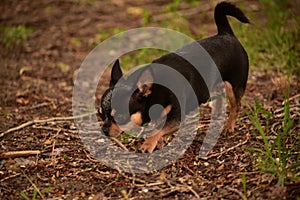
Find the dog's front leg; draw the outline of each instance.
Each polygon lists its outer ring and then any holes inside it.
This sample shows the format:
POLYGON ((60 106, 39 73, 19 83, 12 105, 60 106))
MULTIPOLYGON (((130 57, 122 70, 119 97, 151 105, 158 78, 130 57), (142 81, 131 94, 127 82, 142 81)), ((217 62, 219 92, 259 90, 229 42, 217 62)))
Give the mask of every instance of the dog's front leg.
POLYGON ((159 132, 155 131, 154 132, 151 136, 147 138, 143 144, 141 145, 140 149, 143 153, 147 152, 152 153, 156 147, 158 142, 163 135, 165 135, 165 131, 163 129, 159 131, 157 131, 159 132))
POLYGON ((176 132, 179 128, 179 123, 174 121, 172 122, 166 122, 166 123, 162 129, 158 131, 159 130, 155 130, 153 131, 151 136, 147 138, 143 144, 141 145, 140 149, 143 153, 147 152, 151 153, 153 152, 157 145, 159 140, 165 135, 176 132))

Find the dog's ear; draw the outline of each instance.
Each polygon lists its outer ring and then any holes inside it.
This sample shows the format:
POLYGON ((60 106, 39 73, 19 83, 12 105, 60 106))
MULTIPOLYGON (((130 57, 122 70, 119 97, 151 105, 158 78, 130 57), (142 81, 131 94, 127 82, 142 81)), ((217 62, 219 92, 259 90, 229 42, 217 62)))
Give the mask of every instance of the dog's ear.
POLYGON ((153 76, 153 71, 148 67, 142 72, 137 82, 137 86, 139 90, 140 93, 145 97, 146 97, 152 93, 152 88, 154 79, 153 76))
POLYGON ((114 64, 112 68, 111 74, 110 87, 116 86, 115 85, 123 75, 123 73, 120 66, 119 59, 117 59, 114 64))

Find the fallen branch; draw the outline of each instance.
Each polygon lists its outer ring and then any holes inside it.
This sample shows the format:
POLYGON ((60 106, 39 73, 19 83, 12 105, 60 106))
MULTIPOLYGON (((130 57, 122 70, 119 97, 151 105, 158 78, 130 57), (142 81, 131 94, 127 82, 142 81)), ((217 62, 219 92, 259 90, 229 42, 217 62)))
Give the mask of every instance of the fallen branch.
POLYGON ((37 120, 35 120, 29 121, 20 125, 16 127, 14 127, 5 131, 0 134, 0 138, 1 138, 7 134, 21 129, 31 125, 33 124, 44 123, 57 121, 61 121, 72 120, 88 116, 95 114, 97 112, 91 112, 93 113, 89 113, 76 116, 62 117, 55 117, 47 119, 37 120))
POLYGON ((28 156, 37 155, 41 153, 39 150, 28 150, 24 151, 15 151, 0 153, 0 158, 8 158, 21 157, 28 156))

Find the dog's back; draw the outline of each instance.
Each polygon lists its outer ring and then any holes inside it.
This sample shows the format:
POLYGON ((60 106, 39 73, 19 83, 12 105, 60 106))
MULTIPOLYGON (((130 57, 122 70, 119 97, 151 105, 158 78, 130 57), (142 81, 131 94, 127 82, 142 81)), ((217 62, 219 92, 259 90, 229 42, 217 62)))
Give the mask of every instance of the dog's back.
MULTIPOLYGON (((217 35, 197 41, 209 54, 218 68, 223 80, 229 82, 232 86, 237 99, 241 97, 245 91, 248 74, 248 57, 246 52, 234 34, 230 26, 226 16, 227 15, 233 16, 243 23, 249 23, 249 21, 240 9, 229 3, 225 2, 220 2, 215 9, 215 21, 218 31, 217 35)), ((209 97, 209 93, 205 82, 195 67, 181 56, 181 48, 174 53, 166 54, 152 62, 166 65, 180 72, 191 84, 198 98, 199 104, 207 101, 209 97)), ((203 58, 202 52, 195 52, 193 48, 184 48, 184 54, 188 55, 197 59, 203 58)), ((210 67, 208 66, 200 66, 203 67, 210 67)), ((205 64, 204 60, 202 64, 205 64)))

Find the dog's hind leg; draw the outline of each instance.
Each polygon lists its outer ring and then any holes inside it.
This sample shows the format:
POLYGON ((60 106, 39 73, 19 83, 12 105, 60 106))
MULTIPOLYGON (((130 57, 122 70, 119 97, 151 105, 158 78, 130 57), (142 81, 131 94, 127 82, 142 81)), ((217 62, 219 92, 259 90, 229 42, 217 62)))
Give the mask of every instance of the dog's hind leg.
POLYGON ((235 94, 231 84, 228 82, 226 81, 224 82, 226 94, 228 98, 230 105, 230 113, 228 118, 223 128, 223 130, 222 132, 226 134, 227 133, 229 132, 230 133, 234 132, 235 125, 238 115, 241 104, 241 99, 242 95, 239 94, 235 94))

